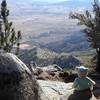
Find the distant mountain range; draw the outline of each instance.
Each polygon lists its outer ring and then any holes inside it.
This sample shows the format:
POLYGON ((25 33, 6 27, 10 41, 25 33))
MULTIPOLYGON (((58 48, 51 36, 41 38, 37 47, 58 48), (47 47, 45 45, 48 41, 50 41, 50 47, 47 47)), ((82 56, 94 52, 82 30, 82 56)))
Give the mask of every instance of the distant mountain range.
POLYGON ((89 44, 86 39, 85 34, 81 33, 80 30, 84 28, 83 27, 77 26, 77 21, 68 18, 70 11, 84 12, 85 9, 89 9, 89 11, 91 6, 90 6, 92 1, 88 0, 73 0, 65 1, 57 3, 37 2, 39 1, 29 0, 7 0, 8 4, 8 6, 10 9, 10 17, 8 18, 14 22, 14 26, 15 26, 17 30, 21 30, 23 34, 23 38, 22 42, 29 45, 31 47, 34 45, 49 49, 50 50, 58 53, 65 52, 83 51, 87 51, 92 49, 89 46, 89 44))
MULTIPOLYGON (((85 8, 89 8, 90 6, 92 1, 88 0, 81 0, 83 1, 79 0, 74 0, 64 1, 56 3, 41 2, 40 1, 28 0, 16 0, 18 1, 14 0, 7 0, 9 6, 12 11, 14 8, 15 12, 11 12, 14 13, 16 16, 16 13, 17 9, 19 12, 17 12, 18 13, 20 14, 21 10, 23 10, 23 13, 27 12, 27 9, 31 14, 33 9, 33 13, 34 13, 36 9, 37 13, 41 13, 39 12, 46 13, 47 12, 48 13, 53 13, 53 9, 55 11, 56 8, 59 8, 59 11, 62 7, 63 11, 65 8, 67 13, 68 12, 74 9, 76 9, 81 8, 79 9, 83 8, 81 9, 85 8), (69 11, 67 11, 68 8, 69 11), (30 11, 31 9, 31 13, 30 11), (51 11, 52 9, 52 12, 51 11)), ((57 9, 56 12, 58 12, 57 9)))

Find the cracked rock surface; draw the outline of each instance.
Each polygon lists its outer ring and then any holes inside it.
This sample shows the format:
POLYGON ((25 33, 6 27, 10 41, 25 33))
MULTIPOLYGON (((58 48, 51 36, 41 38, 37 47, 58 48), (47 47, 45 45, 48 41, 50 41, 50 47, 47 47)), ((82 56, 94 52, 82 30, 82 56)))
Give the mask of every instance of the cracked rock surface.
MULTIPOLYGON (((43 93, 42 100, 68 100, 68 98, 72 93, 73 95, 73 88, 72 87, 73 83, 67 83, 55 81, 50 81, 38 80, 38 82, 40 86, 41 87, 43 92, 41 93, 43 93), (45 96, 47 98, 44 98, 44 94, 45 96)), ((91 99, 92 100, 97 100, 96 97, 95 99, 93 95, 91 99)), ((80 98, 76 100, 81 100, 81 98, 80 98)))

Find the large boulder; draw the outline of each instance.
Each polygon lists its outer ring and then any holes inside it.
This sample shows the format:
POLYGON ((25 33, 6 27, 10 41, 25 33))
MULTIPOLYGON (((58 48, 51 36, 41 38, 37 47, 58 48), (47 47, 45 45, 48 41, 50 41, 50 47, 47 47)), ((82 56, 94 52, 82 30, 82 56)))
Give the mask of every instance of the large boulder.
POLYGON ((37 83, 37 82, 34 77, 31 73, 31 72, 25 64, 13 54, 9 53, 0 53, 0 100, 40 100, 39 91, 39 87, 37 83))

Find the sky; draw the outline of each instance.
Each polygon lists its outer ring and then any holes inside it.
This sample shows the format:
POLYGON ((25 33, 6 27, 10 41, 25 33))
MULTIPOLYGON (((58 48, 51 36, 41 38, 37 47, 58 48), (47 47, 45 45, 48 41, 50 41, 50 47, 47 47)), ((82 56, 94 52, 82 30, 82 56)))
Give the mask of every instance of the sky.
MULTIPOLYGON (((71 1, 69 0, 33 0, 35 1, 39 1, 48 2, 52 2, 50 3, 55 2, 67 1, 71 1)), ((83 0, 78 0, 81 1, 85 1, 83 0)))
MULTIPOLYGON (((71 1, 69 0, 34 0, 37 1, 42 1, 46 2, 44 1, 51 2, 55 2, 66 1, 71 1)), ((80 1, 86 1, 84 0, 77 0, 80 1)))

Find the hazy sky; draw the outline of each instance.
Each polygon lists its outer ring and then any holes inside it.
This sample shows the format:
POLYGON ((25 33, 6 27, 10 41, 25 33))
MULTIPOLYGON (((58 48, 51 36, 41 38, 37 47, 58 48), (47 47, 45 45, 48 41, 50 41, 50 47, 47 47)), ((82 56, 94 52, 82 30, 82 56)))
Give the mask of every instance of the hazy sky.
MULTIPOLYGON (((33 0, 36 1, 42 1, 46 2, 44 1, 49 2, 55 2, 66 1, 71 1, 69 0, 33 0)), ((80 1, 86 1, 84 0, 77 0, 80 1)))
POLYGON ((46 2, 56 2, 65 1, 69 1, 67 0, 32 0, 35 1, 39 1, 43 2, 41 1, 46 2))

